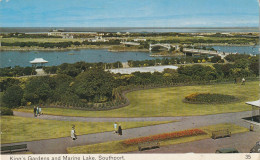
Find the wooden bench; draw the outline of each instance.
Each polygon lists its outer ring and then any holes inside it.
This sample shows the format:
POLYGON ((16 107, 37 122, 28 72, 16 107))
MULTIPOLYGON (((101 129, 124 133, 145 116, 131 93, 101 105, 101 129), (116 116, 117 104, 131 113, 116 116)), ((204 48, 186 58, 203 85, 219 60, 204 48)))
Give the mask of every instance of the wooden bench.
POLYGON ((138 150, 141 151, 145 149, 149 149, 158 148, 160 147, 160 145, 158 141, 152 141, 148 142, 138 143, 138 150))
POLYGON ((214 139, 218 138, 227 137, 227 136, 230 137, 231 135, 231 131, 230 133, 229 129, 223 129, 225 130, 221 130, 213 131, 212 134, 212 138, 214 139))
POLYGON ((22 151, 28 151, 27 146, 27 144, 22 144, 20 145, 16 145, 6 146, 2 146, 1 149, 1 153, 10 153, 22 151))

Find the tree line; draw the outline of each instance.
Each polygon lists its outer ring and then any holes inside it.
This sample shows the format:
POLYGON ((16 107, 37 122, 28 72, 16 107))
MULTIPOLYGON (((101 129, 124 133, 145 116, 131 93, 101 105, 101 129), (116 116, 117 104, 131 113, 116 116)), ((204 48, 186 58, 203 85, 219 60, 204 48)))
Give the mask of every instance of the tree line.
MULTIPOLYGON (((171 86, 181 84, 189 85, 190 84, 197 84, 229 80, 245 77, 246 78, 253 78, 259 76, 259 67, 255 64, 259 64, 259 57, 250 57, 252 56, 234 60, 234 63, 221 64, 205 65, 196 64, 192 65, 182 65, 177 70, 169 69, 165 69, 162 73, 158 72, 151 73, 149 72, 144 73, 136 72, 127 75, 121 74, 114 74, 106 71, 100 66, 87 67, 83 62, 74 65, 83 70, 76 74, 70 74, 71 67, 66 68, 67 72, 60 72, 55 76, 49 76, 33 77, 29 78, 25 81, 18 79, 9 78, 5 79, 0 82, 1 90, 3 93, 3 106, 11 108, 30 103, 33 104, 54 104, 64 106, 68 106, 79 107, 87 109, 105 109, 125 103, 126 101, 122 96, 122 87, 125 89, 133 88, 133 86, 159 86, 171 86)), ((62 65, 63 68, 69 65, 62 65)))
POLYGON ((11 43, 3 42, 0 44, 3 46, 14 46, 25 47, 29 47, 36 46, 46 48, 64 48, 71 47, 73 45, 81 45, 81 43, 79 42, 73 42, 69 41, 67 42, 56 42, 58 43, 54 42, 15 42, 11 43))
POLYGON ((30 34, 20 33, 16 32, 16 33, 0 34, 2 35, 2 38, 62 38, 62 36, 57 36, 45 34, 30 34))

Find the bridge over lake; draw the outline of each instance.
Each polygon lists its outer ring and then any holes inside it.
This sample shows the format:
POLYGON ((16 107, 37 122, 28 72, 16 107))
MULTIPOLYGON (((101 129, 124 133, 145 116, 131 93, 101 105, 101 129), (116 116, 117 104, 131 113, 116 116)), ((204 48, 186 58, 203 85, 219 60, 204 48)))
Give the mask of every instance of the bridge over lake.
POLYGON ((149 47, 149 51, 152 51, 154 49, 152 48, 159 47, 163 47, 167 49, 169 51, 172 47, 175 48, 176 48, 176 46, 169 44, 164 44, 158 43, 156 44, 150 44, 149 47))

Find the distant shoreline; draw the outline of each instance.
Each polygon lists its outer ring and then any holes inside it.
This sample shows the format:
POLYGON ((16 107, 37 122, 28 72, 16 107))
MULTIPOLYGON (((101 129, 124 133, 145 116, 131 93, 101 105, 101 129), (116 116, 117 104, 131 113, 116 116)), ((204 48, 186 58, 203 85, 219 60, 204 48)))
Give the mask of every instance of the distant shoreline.
MULTIPOLYGON (((110 49, 111 46, 103 45, 99 46, 93 45, 90 45, 86 46, 75 47, 61 48, 49 48, 31 47, 11 47, 1 46, 0 48, 0 52, 3 51, 60 51, 73 50, 90 49, 107 49, 108 51, 115 52, 130 52, 128 51, 135 52, 147 52, 150 50, 146 49, 117 49, 110 49)), ((195 44, 196 46, 200 45, 205 46, 228 46, 233 47, 238 46, 255 46, 255 45, 245 44, 225 44, 222 43, 218 44, 195 44)), ((256 45, 257 47, 259 44, 256 45)))
POLYGON ((38 33, 42 32, 46 33, 55 28, 64 30, 64 32, 114 32, 112 33, 121 32, 139 33, 148 32, 156 32, 160 33, 165 32, 189 33, 209 33, 226 32, 230 32, 235 33, 233 32, 247 33, 251 32, 252 33, 258 33, 260 28, 256 27, 0 27, 0 32, 3 33, 19 32, 30 33, 38 33))

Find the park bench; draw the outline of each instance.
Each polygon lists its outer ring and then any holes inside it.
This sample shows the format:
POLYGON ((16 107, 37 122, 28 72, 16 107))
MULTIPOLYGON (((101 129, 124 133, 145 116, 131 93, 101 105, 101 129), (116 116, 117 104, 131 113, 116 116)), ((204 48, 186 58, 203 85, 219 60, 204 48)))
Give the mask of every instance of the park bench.
POLYGON ((146 142, 138 143, 138 150, 141 151, 145 149, 149 149, 158 148, 160 147, 160 145, 158 141, 148 141, 150 142, 146 142))
POLYGON ((16 145, 6 146, 2 146, 1 149, 1 153, 10 153, 22 151, 28 151, 27 146, 27 144, 22 144, 20 145, 16 145))
POLYGON ((231 135, 231 131, 230 133, 229 129, 226 129, 222 130, 217 130, 212 132, 212 137, 213 139, 220 138, 228 136, 230 137, 231 135))

